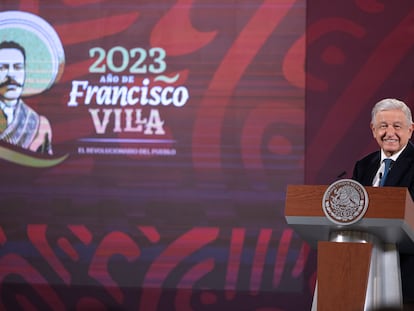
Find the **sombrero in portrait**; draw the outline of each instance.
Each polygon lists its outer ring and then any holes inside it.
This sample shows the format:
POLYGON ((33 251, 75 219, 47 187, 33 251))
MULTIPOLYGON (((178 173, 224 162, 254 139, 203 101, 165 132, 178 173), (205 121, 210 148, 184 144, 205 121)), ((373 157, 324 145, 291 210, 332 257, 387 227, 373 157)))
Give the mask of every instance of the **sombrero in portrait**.
POLYGON ((19 44, 25 49, 26 57, 26 78, 22 96, 29 96, 41 93, 49 88, 60 79, 64 69, 65 57, 63 47, 58 35, 52 26, 39 16, 27 12, 19 11, 5 11, 0 13, 0 42, 7 41, 13 41, 19 44))

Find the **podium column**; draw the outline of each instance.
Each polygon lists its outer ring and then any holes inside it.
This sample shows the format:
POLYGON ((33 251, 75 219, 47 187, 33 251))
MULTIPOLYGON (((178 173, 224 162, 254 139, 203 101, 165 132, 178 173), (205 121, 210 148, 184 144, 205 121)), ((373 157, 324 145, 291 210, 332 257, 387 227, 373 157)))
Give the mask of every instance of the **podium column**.
POLYGON ((317 286, 311 311, 327 311, 334 310, 338 311, 371 310, 387 307, 402 308, 401 281, 399 267, 399 257, 395 245, 384 245, 373 236, 364 232, 346 231, 341 231, 332 234, 331 241, 318 241, 317 286))

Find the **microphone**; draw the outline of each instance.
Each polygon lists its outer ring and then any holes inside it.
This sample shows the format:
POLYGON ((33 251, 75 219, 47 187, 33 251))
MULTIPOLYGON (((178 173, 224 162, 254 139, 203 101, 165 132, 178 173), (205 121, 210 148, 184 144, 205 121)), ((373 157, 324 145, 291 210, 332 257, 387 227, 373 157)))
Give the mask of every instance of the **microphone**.
POLYGON ((341 179, 342 177, 346 175, 346 173, 348 172, 345 171, 341 172, 338 176, 337 174, 337 179, 341 179))

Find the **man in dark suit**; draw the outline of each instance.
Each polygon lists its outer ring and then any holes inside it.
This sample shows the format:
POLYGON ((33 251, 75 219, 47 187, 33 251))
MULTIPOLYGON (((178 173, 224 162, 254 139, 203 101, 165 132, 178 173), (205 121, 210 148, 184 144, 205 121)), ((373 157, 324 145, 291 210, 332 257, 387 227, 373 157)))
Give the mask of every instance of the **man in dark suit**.
MULTIPOLYGON (((373 136, 381 149, 374 152, 356 162, 354 169, 352 178, 365 186, 388 186, 407 187, 410 193, 412 198, 414 198, 414 145, 410 141, 414 128, 411 111, 405 103, 396 99, 389 98, 379 101, 372 110, 371 119, 370 124, 373 136), (384 165, 388 160, 391 164, 388 166, 384 165)), ((400 262, 403 296, 404 304, 410 303, 414 303, 414 255, 400 254, 400 262)))

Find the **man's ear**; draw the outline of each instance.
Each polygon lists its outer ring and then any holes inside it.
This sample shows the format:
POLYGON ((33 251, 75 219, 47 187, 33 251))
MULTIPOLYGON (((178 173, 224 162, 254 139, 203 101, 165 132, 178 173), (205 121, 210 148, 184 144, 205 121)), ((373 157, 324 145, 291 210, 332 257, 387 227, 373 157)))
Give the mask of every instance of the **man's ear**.
POLYGON ((370 123, 370 127, 374 138, 375 138, 375 128, 373 123, 370 123))

